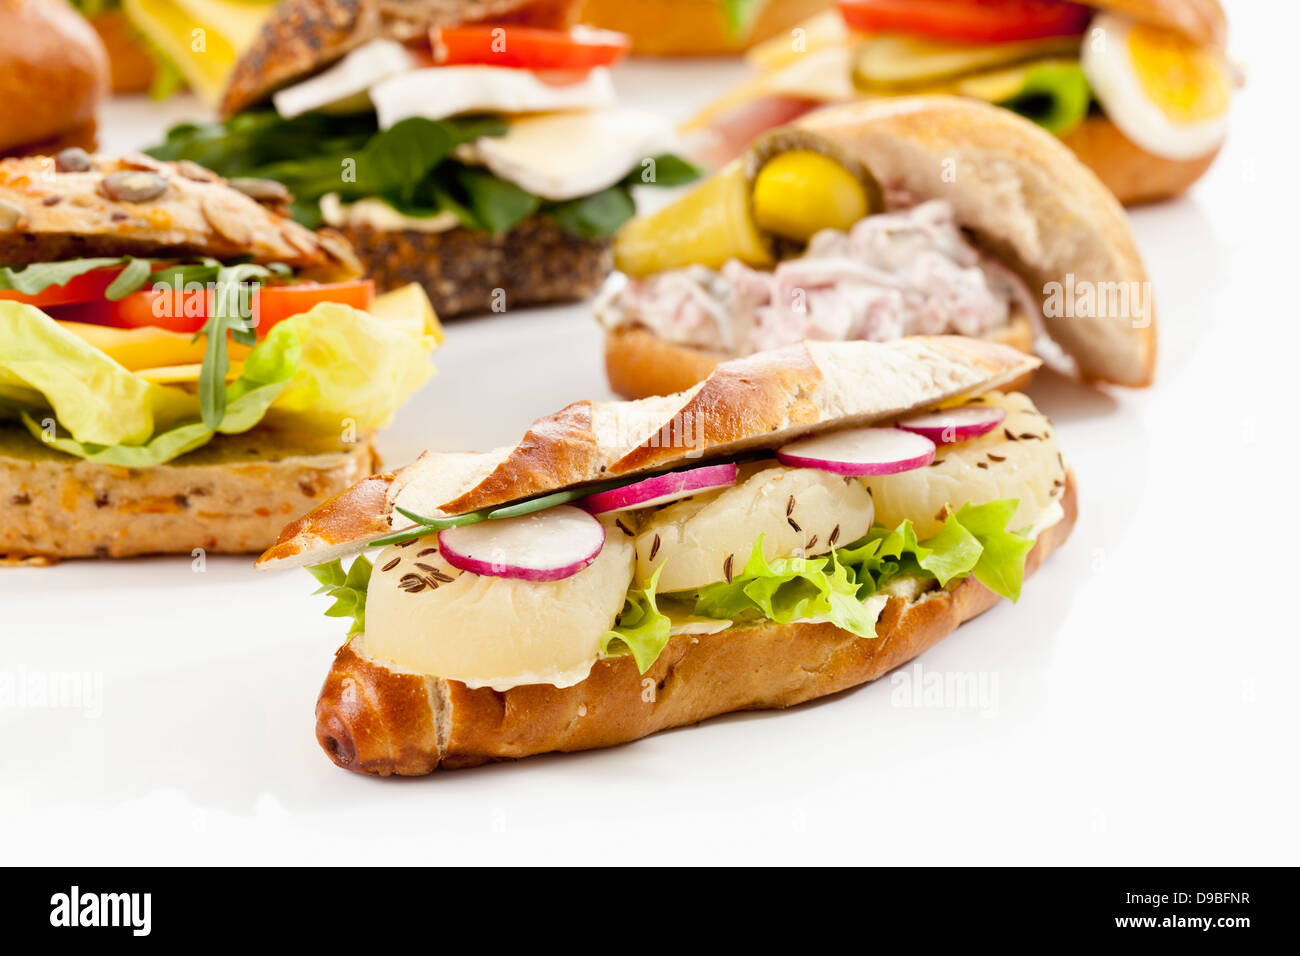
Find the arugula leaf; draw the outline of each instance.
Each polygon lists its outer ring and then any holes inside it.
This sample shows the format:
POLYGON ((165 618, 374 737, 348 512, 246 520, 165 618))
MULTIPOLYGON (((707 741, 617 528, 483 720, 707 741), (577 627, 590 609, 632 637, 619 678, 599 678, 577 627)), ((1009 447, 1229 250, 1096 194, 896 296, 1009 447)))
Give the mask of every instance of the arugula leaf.
POLYGON ((353 622, 348 632, 349 639, 365 630, 365 608, 368 586, 372 571, 372 563, 363 555, 358 555, 353 561, 349 569, 345 572, 339 559, 320 565, 308 567, 308 571, 321 585, 313 594, 326 594, 335 600, 325 612, 325 616, 351 618, 353 622))
POLYGON ((201 336, 206 336, 206 344, 198 381, 202 423, 214 431, 219 429, 225 416, 227 400, 226 379, 229 368, 227 333, 238 343, 251 346, 256 344, 256 334, 253 316, 243 314, 242 295, 246 288, 251 288, 250 281, 264 278, 272 273, 267 267, 247 263, 229 267, 221 267, 218 271, 212 311, 201 330, 194 335, 194 342, 201 336))
POLYGON ((106 289, 105 298, 110 301, 117 301, 140 289, 151 274, 153 267, 151 260, 128 257, 126 266, 106 289))
POLYGON ((35 295, 52 286, 63 286, 74 278, 94 270, 122 264, 126 259, 122 257, 97 257, 65 260, 56 262, 36 263, 15 267, 0 267, 0 290, 13 290, 25 295, 35 295))
POLYGON ((628 220, 635 215, 635 205, 626 187, 616 185, 591 195, 547 207, 546 214, 567 232, 579 238, 594 239, 611 237, 628 220))
POLYGON ((674 187, 695 181, 703 175, 703 169, 674 154, 661 154, 652 158, 652 166, 638 165, 622 180, 622 185, 629 186, 674 187), (647 178, 652 170, 654 175, 647 178))
POLYGON ((532 194, 486 171, 471 167, 459 167, 455 174, 455 180, 466 200, 466 205, 483 228, 494 234, 501 234, 513 228, 539 208, 540 200, 532 194))
POLYGON ((450 154, 457 141, 450 125, 412 116, 403 120, 376 135, 367 145, 358 166, 359 185, 379 194, 392 194, 402 202, 409 204, 414 201, 416 189, 432 170, 450 154))
POLYGON ((671 634, 671 623, 669 618, 658 610, 656 599, 658 581, 662 568, 662 564, 644 588, 630 589, 625 599, 624 607, 616 619, 615 626, 601 637, 600 652, 602 656, 619 656, 630 652, 636 662, 639 672, 643 674, 652 666, 669 642, 671 634))

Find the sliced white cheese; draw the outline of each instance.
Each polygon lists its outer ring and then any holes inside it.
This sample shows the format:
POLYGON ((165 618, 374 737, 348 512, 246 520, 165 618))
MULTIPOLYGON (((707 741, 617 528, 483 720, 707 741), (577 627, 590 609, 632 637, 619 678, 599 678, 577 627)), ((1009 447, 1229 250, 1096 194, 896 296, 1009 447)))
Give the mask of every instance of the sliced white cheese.
POLYGON ((598 67, 575 81, 570 74, 547 75, 525 70, 486 66, 449 66, 409 70, 383 80, 370 88, 369 93, 377 113, 380 127, 386 129, 404 119, 417 116, 435 120, 468 113, 524 113, 578 109, 596 109, 615 105, 615 91, 608 69, 598 67))
POLYGON ((310 111, 364 104, 367 91, 376 84, 394 75, 414 70, 418 63, 416 57, 401 44, 390 40, 378 39, 354 49, 331 67, 302 82, 285 88, 272 95, 272 103, 283 118, 291 118, 310 111))
POLYGON ((411 216, 401 213, 386 202, 377 198, 367 198, 344 205, 337 193, 328 193, 321 197, 320 206, 322 217, 325 223, 334 228, 341 228, 345 226, 365 226, 384 231, 414 231, 428 233, 440 233, 456 228, 460 223, 454 212, 444 211, 428 216, 411 216))
POLYGON ((505 136, 479 138, 469 154, 499 177, 545 199, 559 201, 588 195, 617 183, 646 160, 662 152, 672 136, 669 124, 657 115, 637 110, 619 108, 588 111, 551 113, 512 121, 505 136))

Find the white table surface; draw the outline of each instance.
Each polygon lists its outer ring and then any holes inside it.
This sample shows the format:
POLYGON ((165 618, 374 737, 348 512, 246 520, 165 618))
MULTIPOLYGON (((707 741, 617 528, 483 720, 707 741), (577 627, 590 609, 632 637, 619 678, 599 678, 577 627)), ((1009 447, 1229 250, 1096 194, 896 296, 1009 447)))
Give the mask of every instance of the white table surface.
MULTIPOLYGON (((904 706, 904 685, 889 680, 783 713, 736 715, 604 752, 542 758, 408 781, 368 779, 336 770, 314 742, 312 704, 342 633, 305 573, 255 574, 246 559, 212 558, 201 575, 185 559, 94 562, 0 572, 0 670, 15 676, 83 671, 102 687, 101 712, 0 705, 0 859, 14 863, 393 863, 829 861, 868 863, 1296 863, 1298 629, 1294 615, 1297 334, 1296 146, 1292 76, 1294 7, 1233 2, 1234 52, 1249 70, 1249 85, 1235 103, 1233 135, 1216 166, 1187 198, 1133 215, 1156 289, 1161 325, 1159 384, 1148 392, 1096 391, 1041 378, 1031 393, 1058 424, 1060 441, 1079 478, 1081 519, 1072 538, 1029 583, 1019 606, 999 605, 921 658, 924 675, 977 675, 989 694, 982 706, 904 706)), ((481 448, 515 441, 530 420, 577 398, 606 396, 597 330, 583 306, 519 312, 450 325, 435 380, 405 408, 381 443, 388 461, 399 464, 424 447, 481 448)), ((627 99, 681 118, 738 71, 733 63, 675 67, 635 63, 618 74, 627 99)), ((197 106, 181 98, 160 107, 142 101, 114 103, 105 123, 108 148, 142 146, 197 106)))

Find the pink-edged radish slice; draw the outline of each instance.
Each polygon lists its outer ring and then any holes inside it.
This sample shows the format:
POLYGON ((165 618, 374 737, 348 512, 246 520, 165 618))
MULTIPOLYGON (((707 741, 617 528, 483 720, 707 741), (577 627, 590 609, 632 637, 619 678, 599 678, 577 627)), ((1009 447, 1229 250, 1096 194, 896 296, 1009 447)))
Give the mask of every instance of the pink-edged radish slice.
POLYGON ((994 429, 1005 420, 1006 410, 995 406, 969 405, 913 415, 898 422, 897 427, 926 437, 938 444, 949 444, 966 441, 983 435, 994 429))
POLYGON ((935 444, 924 436, 896 428, 880 427, 864 427, 838 431, 797 440, 779 448, 776 453, 779 461, 789 466, 813 468, 845 476, 875 476, 901 473, 926 466, 934 459, 935 444))
POLYGON ((593 494, 578 503, 591 514, 601 514, 655 506, 710 490, 732 486, 737 479, 738 469, 734 462, 701 466, 656 476, 625 486, 593 494))
POLYGON ((439 532, 438 538, 443 558, 454 567, 474 574, 542 582, 560 580, 576 574, 593 562, 602 549, 605 539, 605 529, 597 519, 579 508, 568 505, 560 505, 529 514, 454 527, 439 532))

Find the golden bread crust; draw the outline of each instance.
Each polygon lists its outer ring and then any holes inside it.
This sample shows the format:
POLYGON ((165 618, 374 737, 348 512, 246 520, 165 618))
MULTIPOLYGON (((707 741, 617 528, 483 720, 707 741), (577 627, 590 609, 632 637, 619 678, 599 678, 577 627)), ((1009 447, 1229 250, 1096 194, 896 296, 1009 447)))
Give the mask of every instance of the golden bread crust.
MULTIPOLYGON (((607 375, 612 391, 625 398, 633 399, 684 391, 707 377, 717 365, 729 359, 727 354, 667 342, 642 327, 628 326, 608 331, 605 344, 605 362, 607 375)), ((989 339, 1030 355, 1033 350, 1033 330, 1027 318, 1018 316, 1007 326, 990 335, 989 339)), ((1023 378, 1005 386, 1006 390, 1019 390, 1033 377, 1030 372, 1023 378)))
MULTIPOLYGON (((316 706, 318 742, 334 762, 345 769, 376 775, 418 775, 555 751, 569 752, 615 745, 731 711, 788 707, 877 679, 936 644, 963 623, 994 606, 1000 598, 971 577, 945 590, 927 592, 917 599, 891 598, 877 623, 877 639, 861 639, 828 623, 763 624, 704 635, 675 637, 644 676, 629 656, 598 661, 587 678, 574 686, 524 685, 500 692, 426 675, 391 671, 350 644, 339 649, 316 706)), ((1040 537, 1026 561, 1027 577, 1068 538, 1078 514, 1074 476, 1069 473, 1061 501, 1065 517, 1040 537)))
POLYGON ((1217 158, 1219 150, 1191 160, 1173 160, 1151 154, 1132 142, 1105 116, 1090 116, 1062 140, 1117 198, 1123 205, 1130 206, 1164 200, 1180 194, 1201 178, 1217 158))

